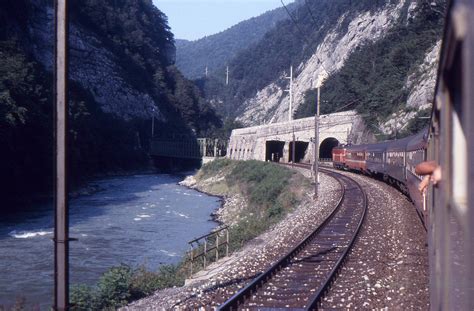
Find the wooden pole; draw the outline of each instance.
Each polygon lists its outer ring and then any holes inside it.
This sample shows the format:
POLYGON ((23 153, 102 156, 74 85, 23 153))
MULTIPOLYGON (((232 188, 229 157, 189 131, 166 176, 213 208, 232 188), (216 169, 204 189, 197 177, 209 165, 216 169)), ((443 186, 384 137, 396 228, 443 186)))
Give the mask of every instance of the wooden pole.
POLYGON ((292 141, 292 148, 291 152, 292 160, 292 167, 294 167, 295 159, 295 138, 294 127, 293 125, 292 141))
POLYGON ((55 146, 55 191, 54 200, 55 206, 54 255, 54 310, 67 310, 69 305, 69 235, 68 228, 69 224, 68 213, 67 158, 67 142, 68 96, 67 92, 68 68, 68 52, 67 0, 55 0, 55 70, 54 75, 55 81, 54 86, 55 90, 54 94, 55 100, 55 129, 56 133, 55 146))

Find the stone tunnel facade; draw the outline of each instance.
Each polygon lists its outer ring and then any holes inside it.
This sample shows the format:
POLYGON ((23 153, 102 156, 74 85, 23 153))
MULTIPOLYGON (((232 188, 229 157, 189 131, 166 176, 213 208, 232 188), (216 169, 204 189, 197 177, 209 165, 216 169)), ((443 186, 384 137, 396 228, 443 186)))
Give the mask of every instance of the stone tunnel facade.
MULTIPOLYGON (((252 160, 283 162, 283 163, 292 162, 311 163, 313 158, 314 151, 315 123, 314 117, 310 117, 286 122, 263 125, 233 130, 231 136, 228 146, 227 153, 228 158, 236 160, 252 160), (295 150, 293 160, 293 147, 295 150)), ((320 158, 330 158, 330 152, 333 147, 339 144, 355 143, 355 144, 375 141, 373 135, 367 132, 361 117, 354 111, 348 111, 344 112, 336 113, 320 116, 320 136, 319 138, 320 158)))

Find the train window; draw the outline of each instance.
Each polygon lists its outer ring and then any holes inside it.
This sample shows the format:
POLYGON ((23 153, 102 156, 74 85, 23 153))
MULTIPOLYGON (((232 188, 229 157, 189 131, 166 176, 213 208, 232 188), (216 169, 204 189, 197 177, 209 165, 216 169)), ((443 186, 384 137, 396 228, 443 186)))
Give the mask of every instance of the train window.
POLYGON ((451 176, 451 186, 452 200, 461 210, 465 210, 467 206, 467 164, 467 144, 464 129, 462 102, 462 73, 463 71, 461 49, 462 51, 462 43, 457 47, 455 61, 449 73, 449 77, 446 81, 452 105, 452 109, 450 109, 451 119, 451 155, 452 161, 450 166, 451 176))
POLYGON ((453 160, 451 164, 452 180, 451 190, 452 189, 453 200, 460 208, 465 209, 467 205, 467 174, 466 170, 467 164, 467 149, 466 138, 459 115, 456 110, 452 110, 452 143, 451 151, 453 160))

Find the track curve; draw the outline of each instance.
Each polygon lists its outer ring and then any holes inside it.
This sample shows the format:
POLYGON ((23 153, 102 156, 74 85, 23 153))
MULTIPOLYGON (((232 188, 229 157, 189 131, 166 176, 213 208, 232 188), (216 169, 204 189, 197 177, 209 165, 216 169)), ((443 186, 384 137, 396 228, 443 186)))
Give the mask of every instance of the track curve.
MULTIPOLYGON (((341 184, 342 192, 341 198, 333 212, 327 217, 323 223, 310 234, 300 243, 262 274, 220 306, 218 310, 276 310, 280 308, 289 308, 303 310, 315 310, 323 296, 330 286, 351 248, 364 221, 367 209, 367 196, 359 184, 351 178, 333 171, 320 169, 326 174, 336 179, 341 184)), ((308 166, 298 166, 308 168, 308 166)))

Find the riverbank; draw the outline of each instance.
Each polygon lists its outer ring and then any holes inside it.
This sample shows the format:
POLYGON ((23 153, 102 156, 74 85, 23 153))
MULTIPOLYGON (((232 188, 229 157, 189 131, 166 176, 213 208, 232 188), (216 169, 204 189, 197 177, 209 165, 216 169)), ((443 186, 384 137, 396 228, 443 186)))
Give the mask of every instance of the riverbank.
MULTIPOLYGON (((153 174, 159 174, 150 161, 149 162, 130 169, 116 169, 105 172, 97 173, 85 176, 82 176, 71 181, 69 185, 69 198, 76 198, 83 195, 91 195, 100 192, 102 189, 96 185, 96 181, 110 178, 126 176, 153 174)), ((44 205, 52 202, 54 195, 53 185, 49 182, 42 191, 30 192, 26 191, 22 195, 12 196, 7 194, 3 197, 4 203, 0 209, 4 213, 15 213, 19 211, 29 212, 35 210, 30 207, 33 205, 44 205)))
MULTIPOLYGON (((253 166, 250 170, 237 166, 236 162, 216 162, 200 171, 194 176, 186 178, 182 184, 215 195, 224 196, 224 204, 216 213, 217 219, 226 225, 230 225, 235 231, 231 230, 231 238, 233 232, 246 234, 256 228, 255 222, 262 222, 258 214, 262 214, 261 210, 248 210, 255 201, 260 202, 259 193, 267 198, 282 198, 291 208, 280 210, 281 214, 272 222, 266 222, 267 227, 251 238, 236 237, 241 240, 239 247, 228 257, 222 258, 205 269, 187 278, 184 286, 159 290, 151 296, 132 303, 122 310, 156 310, 179 309, 197 309, 201 307, 216 307, 259 274, 317 226, 333 208, 340 194, 339 184, 329 176, 321 175, 320 199, 316 202, 312 199, 314 189, 310 186, 308 171, 299 169, 294 171, 278 166, 278 170, 283 170, 290 173, 284 192, 276 196, 272 191, 272 187, 261 180, 263 171, 253 166), (295 195, 295 197, 288 197, 288 193, 295 195), (241 183, 247 179, 248 184, 241 183), (254 184, 259 180, 259 185, 254 184), (248 176, 242 180, 242 176, 248 176)), ((274 213, 280 209, 270 206, 264 211, 274 213)), ((277 183, 278 178, 274 175, 270 183, 277 183)), ((254 165, 274 165, 260 162, 254 165)))
MULTIPOLYGON (((175 285, 178 281, 184 284, 184 274, 180 281, 175 278, 179 277, 174 268, 181 260, 188 248, 187 241, 207 233, 218 225, 209 217, 211 213, 220 207, 220 199, 177 185, 183 179, 172 175, 145 174, 114 177, 93 181, 102 191, 93 194, 80 196, 70 201, 70 236, 77 239, 70 243, 70 285, 86 284, 78 288, 73 286, 70 300, 82 302, 85 309, 97 310, 112 304, 125 302, 141 298, 159 288, 175 285), (112 297, 115 292, 119 297, 112 297)), ((51 202, 46 207, 34 206, 35 213, 18 212, 7 220, 3 217, 0 222, 0 252, 4 254, 0 271, 0 310, 4 305, 8 311, 18 297, 27 299, 25 309, 49 309, 53 284, 53 249, 54 215, 51 202)))

